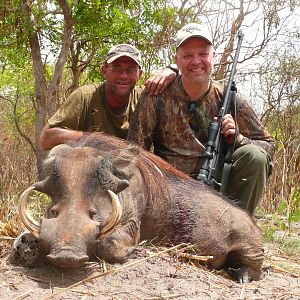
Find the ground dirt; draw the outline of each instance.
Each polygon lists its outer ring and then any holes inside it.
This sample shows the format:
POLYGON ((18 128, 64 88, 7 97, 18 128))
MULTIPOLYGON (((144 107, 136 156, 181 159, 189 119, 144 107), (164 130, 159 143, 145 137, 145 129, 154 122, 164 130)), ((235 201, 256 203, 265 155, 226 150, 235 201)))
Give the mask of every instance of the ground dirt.
POLYGON ((291 258, 277 252, 266 244, 265 250, 266 254, 263 269, 263 274, 261 280, 247 284, 240 284, 230 279, 224 271, 210 271, 196 260, 183 261, 180 257, 180 249, 164 252, 165 248, 158 248, 143 245, 138 247, 127 263, 120 265, 111 265, 104 263, 91 263, 84 268, 64 271, 49 265, 44 265, 34 268, 27 268, 11 265, 7 257, 2 257, 0 275, 0 299, 125 299, 141 299, 145 300, 164 299, 252 299, 300 299, 300 262, 298 257, 291 258))

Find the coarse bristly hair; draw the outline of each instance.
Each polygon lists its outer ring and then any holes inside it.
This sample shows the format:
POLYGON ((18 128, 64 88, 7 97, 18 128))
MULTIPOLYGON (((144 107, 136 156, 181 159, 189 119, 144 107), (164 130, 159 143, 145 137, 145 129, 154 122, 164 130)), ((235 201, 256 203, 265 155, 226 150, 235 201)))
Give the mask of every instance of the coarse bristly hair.
POLYGON ((167 172, 168 173, 173 174, 179 177, 187 179, 191 179, 191 177, 178 170, 165 161, 161 158, 148 151, 147 151, 133 142, 124 140, 121 139, 102 132, 94 132, 96 133, 89 134, 77 141, 71 141, 66 143, 74 148, 77 147, 91 147, 97 149, 101 149, 101 153, 109 152, 110 151, 120 149, 125 149, 131 146, 135 146, 139 148, 140 155, 142 160, 149 160, 157 166, 163 173, 167 172))
MULTIPOLYGON (((170 197, 169 190, 167 186, 166 177, 171 181, 174 181, 175 185, 180 179, 181 184, 195 187, 203 192, 209 190, 213 194, 220 194, 215 190, 207 186, 207 185, 192 178, 188 175, 180 171, 159 157, 137 145, 134 142, 121 139, 102 132, 96 132, 87 135, 77 141, 68 142, 67 144, 74 148, 81 147, 91 147, 100 151, 100 154, 104 156, 109 155, 109 151, 126 149, 130 147, 138 147, 139 158, 137 164, 145 183, 145 196, 151 201, 155 201, 153 197, 161 197, 165 199, 170 197)), ((239 208, 236 202, 233 201, 223 195, 223 199, 235 207, 239 208)))
POLYGON ((94 132, 96 133, 89 134, 77 141, 72 141, 65 143, 73 148, 90 147, 99 150, 99 154, 103 156, 109 156, 110 151, 126 149, 133 147, 137 148, 139 157, 137 164, 145 183, 145 195, 150 201, 154 201, 154 197, 166 199, 170 197, 169 192, 165 178, 165 176, 172 177, 177 177, 191 181, 197 182, 186 174, 178 170, 165 161, 161 158, 146 150, 131 141, 127 141, 101 132, 94 132))

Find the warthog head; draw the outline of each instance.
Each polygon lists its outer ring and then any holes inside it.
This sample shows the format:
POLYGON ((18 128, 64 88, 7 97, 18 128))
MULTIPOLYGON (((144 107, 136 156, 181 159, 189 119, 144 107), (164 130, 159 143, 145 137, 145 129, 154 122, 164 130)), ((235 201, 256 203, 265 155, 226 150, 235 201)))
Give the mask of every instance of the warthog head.
POLYGON ((109 237, 115 230, 120 221, 122 214, 122 209, 118 195, 129 186, 129 181, 132 175, 131 167, 135 162, 138 150, 116 150, 102 156, 93 147, 82 147, 74 148, 68 145, 59 145, 51 150, 44 164, 46 176, 44 180, 33 185, 23 192, 20 201, 20 216, 25 226, 40 242, 41 247, 46 256, 52 263, 61 267, 77 267, 88 261, 92 257, 102 257, 102 253, 97 252, 103 245, 108 243, 109 237), (48 216, 40 222, 36 221, 29 212, 28 206, 29 198, 33 190, 48 194, 52 199, 52 204, 48 211, 48 216))

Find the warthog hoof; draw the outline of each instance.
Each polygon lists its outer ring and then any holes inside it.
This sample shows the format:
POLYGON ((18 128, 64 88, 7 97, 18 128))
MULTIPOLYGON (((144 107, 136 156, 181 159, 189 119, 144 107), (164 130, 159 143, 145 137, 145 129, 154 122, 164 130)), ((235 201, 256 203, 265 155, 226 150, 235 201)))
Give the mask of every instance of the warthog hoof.
POLYGON ((256 271, 250 267, 248 266, 243 266, 238 269, 229 269, 229 273, 232 277, 234 279, 238 282, 242 284, 250 283, 253 280, 259 280, 260 278, 260 271, 256 271))
POLYGON ((241 284, 250 283, 251 279, 250 276, 250 272, 249 267, 243 266, 245 267, 241 267, 237 272, 237 278, 238 280, 241 284))

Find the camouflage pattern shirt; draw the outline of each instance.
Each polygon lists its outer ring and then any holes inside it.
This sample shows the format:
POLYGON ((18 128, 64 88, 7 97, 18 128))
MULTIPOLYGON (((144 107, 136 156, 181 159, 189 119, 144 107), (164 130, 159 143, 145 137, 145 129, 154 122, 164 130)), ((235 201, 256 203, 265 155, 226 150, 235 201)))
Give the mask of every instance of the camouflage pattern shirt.
POLYGON ((74 91, 52 117, 48 121, 49 127, 63 127, 72 129, 86 131, 101 131, 125 139, 127 135, 130 119, 143 89, 136 86, 129 96, 129 102, 123 113, 119 115, 114 114, 110 109, 107 103, 104 90, 105 90, 105 82, 100 84, 90 84, 80 87, 74 91))
MULTIPOLYGON (((190 110, 192 101, 191 97, 185 92, 182 83, 180 75, 161 96, 151 96, 144 92, 141 96, 130 123, 127 139, 136 142, 148 150, 154 145, 154 153, 161 157, 173 165, 178 169, 196 178, 202 163, 201 155, 205 149, 208 136, 208 127, 214 116, 217 116, 221 106, 224 92, 224 87, 219 83, 212 81, 208 92, 195 102, 195 110, 190 110)), ((239 133, 236 139, 235 148, 248 144, 255 144, 264 149, 272 158, 274 147, 274 143, 270 135, 264 128, 254 110, 239 93, 236 99, 236 117, 239 133)))

